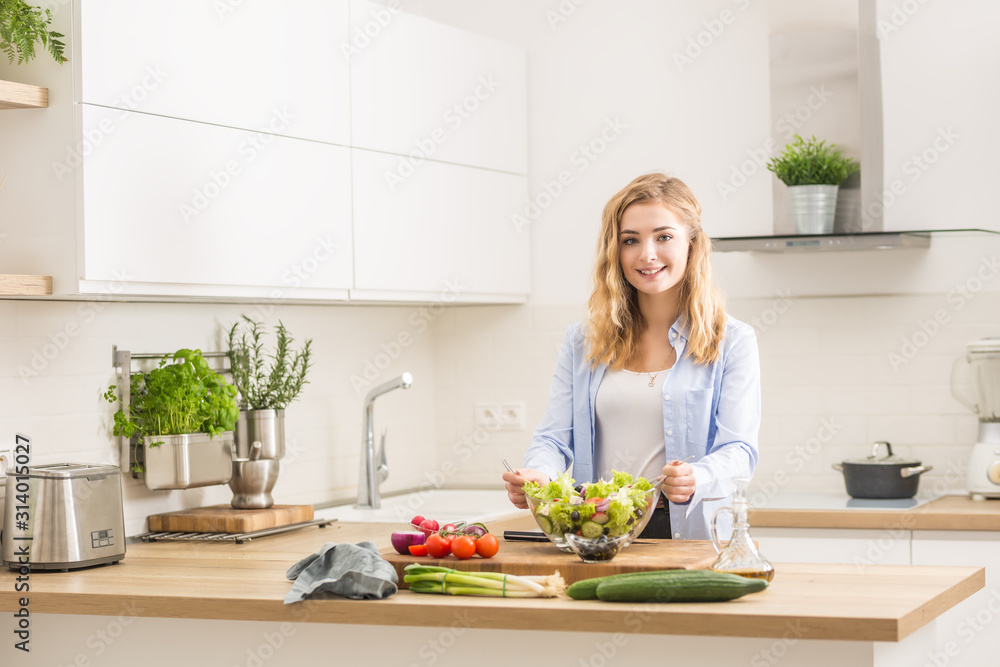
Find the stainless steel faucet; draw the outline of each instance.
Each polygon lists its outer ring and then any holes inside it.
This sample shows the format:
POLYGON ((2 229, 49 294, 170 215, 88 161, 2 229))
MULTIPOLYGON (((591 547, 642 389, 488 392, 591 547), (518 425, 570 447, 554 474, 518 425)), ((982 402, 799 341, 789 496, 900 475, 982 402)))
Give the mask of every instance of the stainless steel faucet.
POLYGON ((374 399, 381 395, 398 388, 407 389, 412 385, 412 375, 407 372, 398 377, 374 388, 367 394, 364 403, 364 421, 357 507, 363 509, 379 509, 381 502, 379 486, 388 476, 385 445, 386 429, 382 431, 378 468, 375 467, 375 455, 373 421, 373 409, 374 399))

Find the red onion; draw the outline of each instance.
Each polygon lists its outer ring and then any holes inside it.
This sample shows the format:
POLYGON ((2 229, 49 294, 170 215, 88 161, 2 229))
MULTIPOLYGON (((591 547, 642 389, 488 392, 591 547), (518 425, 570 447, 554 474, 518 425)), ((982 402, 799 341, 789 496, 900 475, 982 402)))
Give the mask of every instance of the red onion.
POLYGON ((408 547, 412 545, 421 545, 425 543, 426 535, 420 531, 396 531, 391 534, 391 543, 394 549, 399 553, 403 555, 409 555, 408 547))

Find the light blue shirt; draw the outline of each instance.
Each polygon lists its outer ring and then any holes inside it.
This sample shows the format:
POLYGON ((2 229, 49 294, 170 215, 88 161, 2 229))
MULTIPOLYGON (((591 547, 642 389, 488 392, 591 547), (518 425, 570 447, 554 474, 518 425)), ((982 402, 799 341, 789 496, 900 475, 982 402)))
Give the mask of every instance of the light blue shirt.
MULTIPOLYGON (((761 409, 759 354, 754 328, 729 316, 718 360, 707 365, 696 364, 685 352, 688 337, 680 319, 670 328, 669 339, 677 353, 677 360, 662 385, 662 417, 666 461, 691 457, 697 486, 694 495, 684 504, 669 503, 671 526, 675 539, 709 539, 711 517, 718 508, 728 506, 733 489, 732 477, 751 477, 758 460, 758 437, 761 409)), ((572 465, 576 481, 595 481, 595 400, 606 366, 591 368, 586 356, 582 322, 569 327, 560 350, 544 416, 535 431, 522 465, 555 477, 572 465)))

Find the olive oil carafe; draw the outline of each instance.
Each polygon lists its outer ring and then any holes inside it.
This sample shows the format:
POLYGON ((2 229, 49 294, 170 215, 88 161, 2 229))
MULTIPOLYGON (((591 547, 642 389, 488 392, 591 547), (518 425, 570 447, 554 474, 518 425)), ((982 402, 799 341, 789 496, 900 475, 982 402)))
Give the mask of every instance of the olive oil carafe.
POLYGON ((759 552, 749 532, 748 514, 749 508, 746 491, 750 479, 744 477, 732 478, 735 486, 731 508, 721 508, 713 515, 711 525, 711 537, 716 550, 720 555, 711 566, 711 570, 771 581, 774 576, 774 568, 759 552), (723 548, 718 538, 717 523, 720 514, 727 513, 733 514, 733 534, 727 545, 723 548))

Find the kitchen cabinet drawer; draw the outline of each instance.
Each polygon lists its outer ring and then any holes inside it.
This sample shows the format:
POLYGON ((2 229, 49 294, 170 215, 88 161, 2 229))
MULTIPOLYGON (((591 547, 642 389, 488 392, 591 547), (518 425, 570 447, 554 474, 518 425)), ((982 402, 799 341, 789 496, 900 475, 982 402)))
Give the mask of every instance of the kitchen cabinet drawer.
POLYGON ((202 0, 90 0, 80 3, 81 86, 76 89, 76 101, 253 130, 263 130, 278 110, 293 118, 281 134, 348 146, 350 138, 349 63, 340 47, 348 41, 348 2, 319 0, 285 0, 281 2, 206 2, 202 0))
POLYGON ((951 566, 972 565, 986 567, 986 587, 942 615, 937 644, 947 658, 949 667, 978 667, 995 664, 1000 653, 1000 636, 994 628, 1000 613, 1000 538, 992 531, 913 531, 912 565, 947 565, 951 566))
POLYGON ((409 294, 417 298, 462 302, 477 301, 524 302, 529 290, 529 232, 517 229, 510 216, 522 206, 526 195, 526 177, 430 161, 418 165, 403 183, 388 183, 385 175, 394 173, 402 157, 354 149, 353 155, 355 286, 351 299, 400 299, 409 294))
POLYGON ((306 141, 112 109, 83 105, 83 135, 92 138, 94 147, 85 158, 83 183, 84 287, 100 288, 100 281, 124 280, 124 293, 345 299, 352 280, 350 162, 349 149, 306 141))
POLYGON ((751 535, 758 541, 761 553, 771 562, 844 563, 856 565, 860 569, 873 565, 910 565, 910 551, 911 531, 907 529, 819 529, 751 527, 751 535))
POLYGON ((352 35, 365 37, 352 43, 351 70, 352 146, 414 157, 474 166, 520 174, 527 173, 526 60, 524 49, 368 2, 353 0, 351 4, 352 35))

